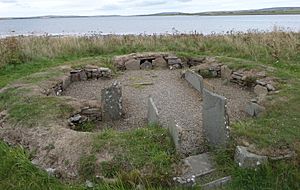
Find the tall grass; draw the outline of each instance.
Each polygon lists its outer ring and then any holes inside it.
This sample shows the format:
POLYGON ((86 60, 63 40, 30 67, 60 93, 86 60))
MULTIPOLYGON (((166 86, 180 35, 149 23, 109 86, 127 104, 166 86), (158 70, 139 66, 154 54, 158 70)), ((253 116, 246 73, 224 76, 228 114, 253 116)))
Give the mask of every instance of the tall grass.
POLYGON ((11 37, 0 40, 0 67, 10 64, 18 64, 42 58, 50 59, 62 57, 82 57, 98 55, 111 55, 128 53, 146 51, 172 51, 180 53, 188 52, 190 54, 208 54, 232 56, 251 59, 251 60, 271 63, 278 60, 292 60, 299 55, 300 49, 300 33, 284 32, 276 29, 272 32, 264 33, 259 33, 254 31, 245 33, 231 33, 229 32, 225 35, 211 35, 205 36, 200 34, 186 35, 181 34, 167 35, 156 35, 148 36, 142 35, 138 36, 130 35, 119 36, 115 35, 103 36, 75 37, 54 37, 46 36, 36 37, 32 36, 28 37, 11 37))

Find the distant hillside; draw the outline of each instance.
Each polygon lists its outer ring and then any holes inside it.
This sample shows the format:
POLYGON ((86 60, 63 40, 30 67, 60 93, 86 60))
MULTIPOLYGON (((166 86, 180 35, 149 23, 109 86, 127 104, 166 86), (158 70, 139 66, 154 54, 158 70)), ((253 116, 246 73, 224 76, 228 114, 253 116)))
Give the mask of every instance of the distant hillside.
MULTIPOLYGON (((272 15, 293 14, 300 14, 300 7, 275 7, 271 8, 268 8, 252 10, 248 10, 228 11, 217 11, 205 12, 193 13, 173 12, 164 12, 152 14, 138 15, 132 15, 135 16, 168 16, 185 15, 189 15, 210 16, 214 16, 229 15, 227 16, 234 15, 272 15)), ((0 18, 0 20, 7 19, 31 19, 58 18, 75 18, 94 17, 116 17, 121 15, 104 15, 86 16, 72 15, 68 16, 52 15, 45 15, 47 16, 26 17, 18 17, 4 18, 0 18)))
POLYGON ((273 8, 268 8, 251 10, 247 10, 229 11, 217 11, 205 12, 193 13, 173 12, 166 12, 153 14, 147 15, 142 15, 145 16, 165 16, 184 15, 199 15, 208 16, 227 15, 270 15, 289 14, 300 14, 300 7, 275 7, 273 8))

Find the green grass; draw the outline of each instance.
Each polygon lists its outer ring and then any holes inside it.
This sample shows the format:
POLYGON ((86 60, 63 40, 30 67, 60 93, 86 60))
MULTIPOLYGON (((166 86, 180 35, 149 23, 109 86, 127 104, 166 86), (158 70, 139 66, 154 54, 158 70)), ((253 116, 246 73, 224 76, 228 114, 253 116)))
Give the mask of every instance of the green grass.
POLYGON ((10 190, 27 190, 50 189, 71 189, 71 187, 64 185, 56 179, 48 176, 46 172, 39 169, 30 163, 29 156, 24 149, 20 148, 15 148, 13 149, 4 143, 0 142, 0 169, 1 167, 0 174, 0 185, 1 189, 10 190))
POLYGON ((300 169, 298 163, 289 161, 269 161, 269 163, 261 166, 256 169, 243 169, 238 167, 233 161, 232 155, 234 154, 234 148, 232 145, 230 148, 221 150, 215 150, 215 160, 218 166, 217 170, 220 174, 224 176, 230 174, 232 178, 232 180, 226 188, 226 189, 231 190, 246 190, 250 189, 257 190, 267 190, 272 189, 281 190, 295 190, 300 188, 300 169))
MULTIPOLYGON (((112 130, 108 130, 97 135, 94 140, 94 148, 95 154, 106 151, 113 156, 112 160, 102 162, 99 166, 99 170, 102 175, 109 178, 114 177, 119 177, 130 183, 138 184, 139 182, 144 183, 146 182, 152 185, 170 185, 173 172, 173 164, 178 162, 178 156, 175 151, 172 141, 166 129, 156 126, 153 126, 145 128, 135 129, 131 131, 124 132, 120 132, 112 130)), ((93 156, 89 157, 93 159, 93 156)))
POLYGON ((26 94, 30 91, 27 89, 11 88, 0 94, 0 110, 7 110, 9 115, 9 119, 11 123, 17 126, 28 127, 45 126, 49 126, 52 122, 50 121, 60 118, 67 118, 72 111, 72 109, 69 105, 65 104, 63 100, 56 97, 38 96, 35 95, 31 96, 26 94))

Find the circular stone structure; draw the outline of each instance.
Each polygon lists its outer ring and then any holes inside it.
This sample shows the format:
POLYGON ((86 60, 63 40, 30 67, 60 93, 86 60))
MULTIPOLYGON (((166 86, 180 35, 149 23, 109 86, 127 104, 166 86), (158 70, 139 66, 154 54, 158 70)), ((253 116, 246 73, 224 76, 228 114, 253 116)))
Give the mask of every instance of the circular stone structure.
MULTIPOLYGON (((171 70, 166 67, 165 68, 145 69, 127 69, 111 79, 101 80, 89 80, 77 82, 73 82, 67 89, 65 89, 62 95, 69 96, 79 99, 94 100, 101 102, 101 90, 110 87, 114 81, 120 82, 122 89, 122 98, 124 115, 122 119, 110 121, 103 121, 97 122, 97 128, 94 130, 100 130, 110 128, 117 130, 128 130, 147 126, 147 105, 149 96, 151 96, 159 112, 159 122, 162 127, 168 127, 175 122, 182 128, 181 144, 184 155, 191 155, 203 152, 205 151, 205 141, 202 123, 202 95, 185 80, 181 79, 181 70, 171 70)), ((231 84, 224 86, 222 79, 204 79, 204 86, 214 92, 226 97, 228 101, 228 113, 231 121, 243 118, 244 114, 240 111, 245 107, 246 102, 250 101, 255 96, 252 92, 243 90, 237 84, 231 84)), ((147 58, 138 57, 143 61, 147 58)), ((123 62, 130 62, 130 59, 123 62)))

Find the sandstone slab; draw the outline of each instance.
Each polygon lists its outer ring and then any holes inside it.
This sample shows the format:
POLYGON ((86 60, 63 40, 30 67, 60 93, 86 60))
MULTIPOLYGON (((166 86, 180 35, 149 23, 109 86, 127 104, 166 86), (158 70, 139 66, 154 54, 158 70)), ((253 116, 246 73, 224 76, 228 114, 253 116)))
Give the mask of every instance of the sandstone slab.
POLYGON ((203 80, 202 76, 194 72, 194 71, 189 70, 185 72, 185 79, 197 90, 201 93, 202 93, 203 87, 203 80))
POLYGON ((209 91, 203 88, 203 126, 205 133, 207 139, 210 144, 210 145, 218 147, 225 147, 227 143, 229 136, 229 121, 227 113, 227 102, 225 97, 216 94, 209 91))
POLYGON ((121 119, 121 118, 123 114, 122 95, 122 92, 121 85, 119 82, 115 81, 110 87, 102 89, 101 92, 102 116, 103 120, 104 120, 108 121, 121 119))
POLYGON ((153 125, 154 123, 154 125, 159 123, 159 115, 158 110, 152 98, 153 97, 149 97, 148 102, 148 110, 147 114, 148 124, 153 125))

